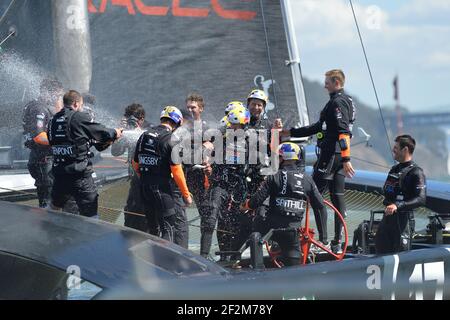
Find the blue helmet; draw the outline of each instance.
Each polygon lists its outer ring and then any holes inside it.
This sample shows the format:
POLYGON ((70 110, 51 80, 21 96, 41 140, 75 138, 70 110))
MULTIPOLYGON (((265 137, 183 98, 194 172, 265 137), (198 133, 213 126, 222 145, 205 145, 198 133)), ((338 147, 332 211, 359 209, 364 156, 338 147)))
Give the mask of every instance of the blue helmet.
POLYGON ((299 160, 300 158, 301 149, 297 144, 290 142, 283 142, 279 147, 279 154, 283 159, 284 160, 299 160))
POLYGON ((171 119, 171 120, 176 123, 174 124, 181 125, 183 120, 183 116, 181 112, 177 107, 173 106, 166 106, 162 111, 160 117, 160 119, 165 118, 171 119))

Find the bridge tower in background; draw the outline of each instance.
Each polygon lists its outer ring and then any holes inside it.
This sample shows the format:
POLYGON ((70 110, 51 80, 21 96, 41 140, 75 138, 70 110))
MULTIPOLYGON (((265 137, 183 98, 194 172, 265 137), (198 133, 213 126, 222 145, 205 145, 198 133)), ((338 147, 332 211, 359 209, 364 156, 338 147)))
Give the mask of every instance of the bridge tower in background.
POLYGON ((400 106, 399 94, 398 85, 398 75, 396 75, 393 81, 394 91, 394 98, 396 102, 396 111, 397 119, 396 123, 397 127, 397 135, 401 135, 403 132, 403 124, 400 106))

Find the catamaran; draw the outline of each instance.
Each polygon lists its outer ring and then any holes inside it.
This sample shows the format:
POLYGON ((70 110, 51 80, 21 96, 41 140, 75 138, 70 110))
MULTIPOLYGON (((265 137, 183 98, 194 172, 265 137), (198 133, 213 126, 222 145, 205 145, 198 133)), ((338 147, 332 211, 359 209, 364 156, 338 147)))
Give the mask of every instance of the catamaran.
MULTIPOLYGON (((90 298, 238 299, 353 299, 450 299, 450 253, 450 191, 449 184, 432 181, 428 183, 427 207, 419 211, 426 222, 416 233, 412 250, 392 255, 374 256, 373 239, 377 224, 377 210, 381 209, 383 183, 386 173, 358 170, 358 175, 347 183, 346 199, 350 217, 361 217, 347 227, 347 250, 338 256, 328 251, 314 251, 313 224, 308 218, 302 236, 303 258, 296 267, 277 268, 276 257, 265 244, 270 242, 268 236, 248 242, 231 263, 220 265, 159 238, 111 223, 5 202, 0 202, 0 298, 43 298, 62 299, 70 297, 72 289, 89 282, 93 287, 90 298), (356 242, 349 243, 354 230, 365 219, 356 242)), ((137 100, 145 106, 154 123, 163 105, 183 105, 186 93, 200 91, 207 101, 206 114, 211 119, 221 119, 225 105, 253 88, 263 89, 270 98, 266 111, 268 119, 283 118, 286 126, 309 125, 308 105, 306 100, 290 0, 222 1, 218 0, 166 1, 164 5, 151 5, 139 0, 114 1, 102 0, 42 0, 38 1, 10 0, 0 4, 0 34, 2 51, 0 55, 1 103, 15 110, 35 96, 40 79, 54 73, 68 87, 95 94, 99 103, 99 120, 109 122, 113 113, 120 114, 125 105, 137 100)), ((126 166, 107 165, 104 178, 126 176, 126 166)), ((4 181, 15 179, 17 172, 8 171, 14 178, 0 179, 2 188, 11 196, 18 193, 18 186, 6 185, 4 181)), ((5 148, 5 164, 14 168, 13 147, 5 148)), ((366 143, 372 128, 357 128, 366 143)), ((17 132, 3 130, 3 145, 17 132)), ((314 152, 306 152, 307 173, 314 158, 314 152)))

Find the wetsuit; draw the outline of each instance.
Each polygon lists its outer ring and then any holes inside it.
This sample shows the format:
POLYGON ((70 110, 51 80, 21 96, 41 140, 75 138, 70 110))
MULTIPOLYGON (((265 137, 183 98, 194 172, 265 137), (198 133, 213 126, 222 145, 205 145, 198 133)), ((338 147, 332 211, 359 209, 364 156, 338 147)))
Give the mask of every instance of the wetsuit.
POLYGON ((257 134, 257 142, 256 144, 259 158, 256 164, 252 164, 250 168, 249 176, 251 181, 248 185, 250 194, 256 191, 265 178, 265 176, 260 174, 260 170, 263 166, 267 165, 268 158, 270 157, 271 151, 270 147, 271 131, 272 126, 269 124, 268 119, 256 119, 255 117, 251 117, 247 130, 250 135, 251 130, 255 130, 257 134), (262 146, 263 143, 266 146, 262 146))
POLYGON ((124 225, 141 231, 156 235, 158 234, 158 225, 155 216, 151 224, 153 228, 149 230, 149 225, 145 216, 143 201, 141 194, 141 186, 140 180, 136 173, 133 169, 131 164, 136 146, 137 140, 144 131, 142 128, 138 127, 136 123, 127 123, 126 130, 132 132, 129 136, 125 136, 120 139, 111 146, 111 154, 116 157, 121 155, 128 151, 129 174, 130 186, 126 203, 124 210, 124 225))
POLYGON ((211 219, 218 219, 218 226, 217 235, 220 251, 237 251, 247 239, 249 232, 245 230, 245 226, 241 228, 243 216, 239 210, 239 204, 244 200, 248 193, 246 182, 246 177, 248 168, 246 155, 248 155, 248 140, 240 138, 236 144, 231 141, 225 137, 223 143, 223 163, 218 163, 218 160, 212 164, 212 173, 209 179, 210 183, 209 194, 209 204, 211 207, 211 219))
MULTIPOLYGON (((345 218, 347 214, 344 196, 345 188, 345 176, 343 168, 343 162, 350 161, 350 142, 352 126, 355 120, 355 115, 356 111, 352 98, 341 90, 330 94, 330 99, 321 112, 319 121, 309 126, 298 128, 293 128, 289 131, 292 137, 304 137, 319 134, 317 142, 317 160, 314 166, 313 179, 316 184, 319 191, 323 194, 328 186, 330 197, 333 204, 345 218)), ((314 211, 320 241, 327 242, 327 217, 326 213, 320 214, 314 211)), ((335 229, 334 242, 338 243, 342 240, 343 227, 336 214, 335 217, 335 229)))
POLYGON ((292 230, 274 233, 272 240, 276 241, 280 247, 283 260, 286 265, 294 265, 299 264, 300 256, 300 244, 297 229, 301 226, 301 222, 306 208, 306 201, 309 200, 313 209, 321 214, 326 214, 326 209, 323 203, 323 199, 312 179, 300 168, 295 164, 291 164, 287 165, 281 164, 279 171, 274 175, 268 176, 254 195, 246 203, 247 208, 253 209, 259 207, 267 197, 270 197, 269 202, 269 207, 265 221, 258 231, 264 236, 270 229, 287 228, 292 228, 292 230))
POLYGON ((141 181, 141 190, 144 201, 144 208, 150 230, 152 228, 151 221, 155 216, 158 223, 159 229, 162 238, 171 241, 184 247, 187 247, 187 220, 184 210, 180 207, 183 205, 181 195, 186 198, 190 195, 187 187, 182 168, 180 164, 177 165, 172 162, 172 147, 177 142, 171 141, 173 137, 172 132, 166 125, 159 125, 155 127, 150 128, 139 138, 134 155, 134 162, 139 173, 141 181), (176 187, 181 191, 179 192, 176 187))
POLYGON ((116 138, 117 134, 115 129, 107 128, 103 125, 92 121, 88 113, 75 111, 70 107, 66 106, 52 118, 47 132, 53 155, 53 166, 52 171, 55 178, 54 184, 52 190, 52 202, 55 207, 62 208, 67 201, 71 196, 75 199, 81 215, 90 217, 97 215, 98 207, 98 195, 93 176, 94 172, 92 166, 90 148, 92 145, 99 151, 106 149, 116 138))
MULTIPOLYGON (((270 144, 271 140, 271 131, 272 127, 270 124, 268 119, 262 117, 258 118, 251 116, 247 131, 249 136, 253 134, 252 129, 256 133, 257 141, 256 145, 257 157, 258 155, 257 163, 251 163, 248 167, 248 176, 250 181, 247 183, 249 195, 253 195, 267 176, 261 174, 261 169, 270 165, 271 146, 270 144)), ((240 219, 241 221, 241 231, 242 237, 246 236, 246 240, 253 230, 260 228, 257 226, 264 221, 267 212, 268 200, 267 198, 259 207, 255 209, 255 216, 246 215, 242 215, 240 219)))
POLYGON ((184 168, 186 173, 186 179, 189 189, 192 193, 193 198, 200 216, 200 228, 201 233, 200 246, 200 254, 203 256, 208 256, 212 241, 212 235, 216 225, 217 217, 212 216, 208 200, 207 188, 209 184, 208 178, 205 175, 203 169, 195 166, 196 165, 202 164, 202 153, 203 149, 201 145, 195 145, 204 142, 203 133, 210 128, 206 121, 201 120, 201 124, 190 121, 183 127, 188 130, 191 137, 191 149, 187 152, 191 152, 191 164, 184 164, 184 168))
POLYGON ((414 230, 414 215, 413 210, 425 204, 426 200, 426 179, 422 169, 412 161, 410 161, 394 165, 389 172, 383 189, 385 198, 383 202, 385 206, 392 204, 397 205, 397 211, 392 215, 384 215, 376 233, 375 244, 377 254, 388 254, 410 249, 410 240, 411 234, 414 230))
MULTIPOLYGON (((79 209, 74 198, 70 197, 65 204, 62 211, 78 215, 80 214, 79 209)), ((86 104, 86 100, 85 102, 84 100, 83 111, 81 111, 86 113, 90 116, 91 120, 91 121, 95 121, 95 114, 93 110, 93 108, 86 104)), ((92 162, 95 163, 96 157, 100 158, 100 152, 99 152, 95 149, 91 149, 90 151, 92 154, 92 162)))
POLYGON ((52 164, 52 156, 51 149, 49 145, 46 131, 48 123, 53 115, 51 109, 51 102, 40 99, 32 101, 25 106, 23 114, 24 142, 26 147, 30 149, 28 164, 28 169, 31 175, 35 180, 35 184, 39 201, 39 207, 46 208, 50 202, 51 189, 53 184, 53 176, 51 172, 52 164))

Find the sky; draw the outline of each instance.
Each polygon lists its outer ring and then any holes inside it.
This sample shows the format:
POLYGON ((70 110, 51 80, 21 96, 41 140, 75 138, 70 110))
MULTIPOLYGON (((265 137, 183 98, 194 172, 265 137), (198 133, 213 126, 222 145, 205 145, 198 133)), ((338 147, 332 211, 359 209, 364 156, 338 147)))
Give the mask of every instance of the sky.
MULTIPOLYGON (((398 74, 399 84, 400 104, 413 112, 435 111, 450 112, 450 0, 352 0, 355 10, 381 106, 394 106, 392 79, 398 74)), ((346 76, 346 90, 351 94, 370 106, 376 107, 376 101, 350 5, 348 0, 290 0, 301 62, 303 77, 323 83, 323 75, 325 71, 337 68, 342 69, 346 76)))

